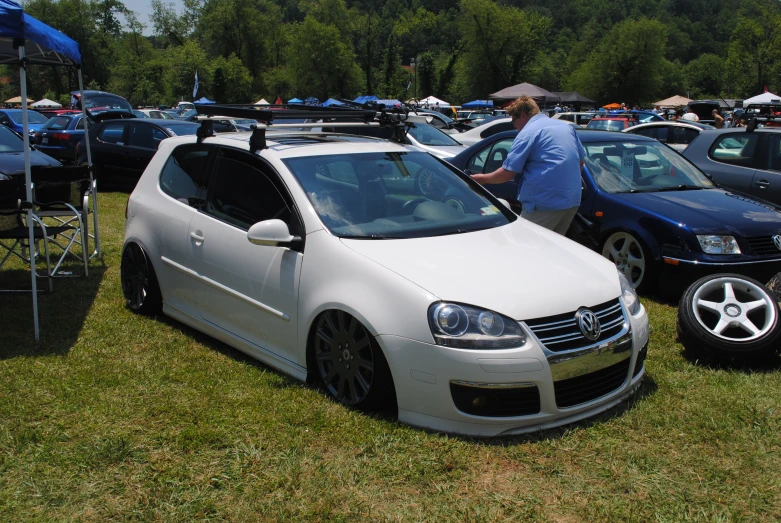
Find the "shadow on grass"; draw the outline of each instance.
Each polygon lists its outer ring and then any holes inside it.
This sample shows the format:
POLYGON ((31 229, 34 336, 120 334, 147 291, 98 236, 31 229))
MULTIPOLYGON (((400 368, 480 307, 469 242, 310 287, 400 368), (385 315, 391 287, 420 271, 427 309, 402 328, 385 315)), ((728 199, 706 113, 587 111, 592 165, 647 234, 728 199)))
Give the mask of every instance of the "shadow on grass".
POLYGON ((781 371, 781 357, 777 354, 772 355, 762 360, 753 361, 723 360, 713 357, 709 357, 701 351, 694 350, 685 346, 681 351, 681 356, 690 363, 697 366, 714 370, 743 372, 747 374, 766 374, 781 371))
MULTIPOLYGON (((40 341, 36 343, 34 337, 33 302, 31 292, 6 293, 2 294, 2 314, 0 314, 0 359, 8 359, 21 356, 63 355, 68 353, 76 341, 94 303, 106 270, 106 266, 98 262, 89 266, 89 277, 55 278, 53 282, 53 291, 49 294, 47 280, 39 278, 37 283, 39 291, 38 298, 40 341)), ((0 270, 0 288, 5 289, 30 290, 31 286, 29 270, 22 269, 0 270)))

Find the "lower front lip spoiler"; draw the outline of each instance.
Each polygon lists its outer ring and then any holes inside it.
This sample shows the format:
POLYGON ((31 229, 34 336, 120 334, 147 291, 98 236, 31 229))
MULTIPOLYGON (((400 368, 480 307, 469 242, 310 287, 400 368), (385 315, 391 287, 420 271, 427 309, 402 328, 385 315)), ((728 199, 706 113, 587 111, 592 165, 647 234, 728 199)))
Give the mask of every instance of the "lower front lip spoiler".
POLYGON ((675 265, 682 263, 693 265, 712 266, 723 266, 746 265, 762 263, 768 263, 781 262, 781 258, 748 261, 732 262, 703 262, 694 260, 690 260, 667 257, 662 257, 663 261, 668 264, 675 265))

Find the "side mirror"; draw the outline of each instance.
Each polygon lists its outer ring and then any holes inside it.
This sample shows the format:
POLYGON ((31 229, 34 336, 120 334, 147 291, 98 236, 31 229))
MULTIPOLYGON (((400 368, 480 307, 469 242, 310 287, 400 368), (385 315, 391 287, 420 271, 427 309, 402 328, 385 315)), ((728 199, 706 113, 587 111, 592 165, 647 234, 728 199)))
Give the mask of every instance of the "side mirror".
POLYGON ((497 198, 497 200, 503 204, 506 208, 512 211, 512 208, 509 202, 506 200, 502 198, 497 198))
POLYGON ((290 234, 287 224, 281 220, 277 219, 272 219, 256 223, 250 227, 247 233, 248 240, 252 243, 258 245, 285 247, 291 247, 295 244, 301 242, 301 238, 290 234))

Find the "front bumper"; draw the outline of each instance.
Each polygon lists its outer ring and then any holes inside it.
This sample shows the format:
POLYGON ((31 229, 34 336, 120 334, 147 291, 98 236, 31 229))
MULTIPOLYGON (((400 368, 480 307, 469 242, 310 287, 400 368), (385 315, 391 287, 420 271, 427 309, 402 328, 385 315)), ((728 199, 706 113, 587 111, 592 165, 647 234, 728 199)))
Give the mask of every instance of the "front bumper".
POLYGON ((660 281, 670 290, 682 292, 687 287, 699 278, 713 274, 722 273, 733 273, 753 278, 764 284, 777 273, 781 272, 781 257, 768 259, 756 258, 747 260, 743 259, 722 261, 718 260, 709 261, 692 260, 668 256, 663 256, 660 281))
MULTIPOLYGON (((385 352, 393 377, 396 391, 400 421, 429 429, 472 436, 491 436, 515 434, 559 426, 593 416, 614 406, 633 393, 639 385, 644 373, 642 362, 635 373, 635 365, 642 348, 647 347, 649 331, 646 309, 642 308, 635 316, 625 315, 627 322, 620 334, 597 345, 565 353, 553 353, 544 349, 536 337, 527 329, 528 340, 523 347, 498 350, 469 350, 449 348, 391 335, 381 335, 376 338, 385 352), (528 415, 497 417, 468 414, 456 406, 451 389, 451 383, 488 389, 536 386, 539 392, 539 412, 528 415), (557 406, 556 387, 565 382, 574 383, 577 392, 577 376, 617 364, 626 364, 628 369, 620 385, 600 397, 568 407, 557 406)), ((561 390, 559 386, 559 403, 564 403, 561 390)))

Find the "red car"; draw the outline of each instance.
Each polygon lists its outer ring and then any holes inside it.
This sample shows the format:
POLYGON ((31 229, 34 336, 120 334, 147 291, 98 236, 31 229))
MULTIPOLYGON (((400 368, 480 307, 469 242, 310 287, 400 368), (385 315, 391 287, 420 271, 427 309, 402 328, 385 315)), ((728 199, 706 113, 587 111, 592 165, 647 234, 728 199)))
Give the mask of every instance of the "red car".
POLYGON ((616 115, 614 116, 598 117, 591 119, 587 126, 587 129, 597 130, 618 131, 622 131, 639 123, 634 116, 622 115, 616 115))

